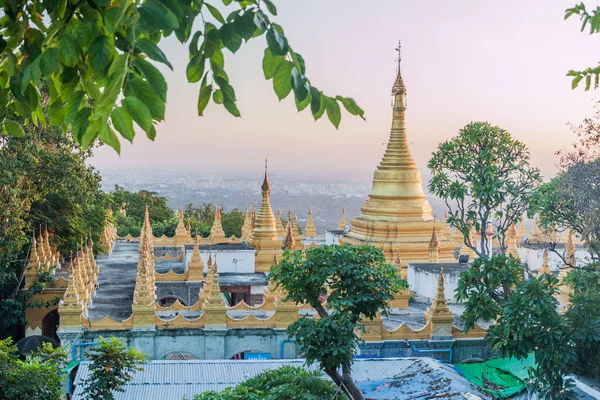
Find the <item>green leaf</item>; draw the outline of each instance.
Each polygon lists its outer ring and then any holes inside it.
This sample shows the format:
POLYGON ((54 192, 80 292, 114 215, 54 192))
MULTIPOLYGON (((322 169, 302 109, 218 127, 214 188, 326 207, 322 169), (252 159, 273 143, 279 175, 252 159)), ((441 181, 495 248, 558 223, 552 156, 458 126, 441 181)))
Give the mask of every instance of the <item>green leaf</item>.
POLYGON ((207 3, 204 3, 204 4, 209 10, 213 17, 222 24, 224 24, 226 23, 224 18, 217 8, 207 3))
POLYGON ((227 100, 229 99, 224 99, 224 103, 223 101, 224 106, 230 113, 236 117, 240 117, 240 113, 236 105, 235 101, 227 100))
POLYGON ((265 48, 262 64, 264 76, 268 80, 274 77, 277 68, 285 58, 282 56, 273 56, 269 48, 265 48))
POLYGON ((212 65, 216 64, 217 65, 222 69, 224 68, 224 57, 222 51, 219 49, 215 49, 215 50, 212 54, 211 59, 211 63, 212 65))
POLYGON ((265 32, 268 28, 269 23, 268 19, 265 15, 261 10, 258 10, 255 14, 253 19, 255 26, 259 29, 265 32))
POLYGON ((224 46, 228 49, 234 54, 241 46, 242 42, 242 36, 237 32, 235 23, 228 23, 223 25, 220 29, 220 36, 224 46))
POLYGON ((337 100, 341 101, 345 108, 350 114, 360 116, 363 120, 367 120, 364 117, 364 112, 356 103, 354 99, 350 98, 345 98, 341 96, 336 96, 337 100))
POLYGON ((325 103, 322 98, 322 94, 316 88, 311 86, 310 88, 311 100, 311 112, 316 122, 323 114, 325 110, 325 103))
POLYGON ((79 111, 75 117, 71 126, 71 131, 74 137, 77 142, 81 143, 82 137, 86 130, 88 125, 88 120, 92 113, 92 109, 88 107, 84 107, 79 111))
POLYGON ((119 0, 117 7, 112 8, 109 12, 112 12, 109 24, 108 20, 108 11, 105 17, 105 24, 109 33, 111 34, 115 32, 119 26, 120 23, 128 7, 131 3, 131 0, 119 0))
POLYGON ((199 81, 202 77, 204 73, 205 63, 205 58, 200 54, 193 57, 188 64, 186 70, 186 75, 189 82, 194 83, 199 81))
POLYGON ((141 58, 136 58, 134 62, 134 66, 140 70, 143 75, 150 86, 163 102, 166 102, 167 84, 165 79, 161 72, 155 67, 152 64, 141 58))
POLYGON ((146 132, 147 137, 151 140, 154 141, 154 140, 156 136, 156 131, 154 125, 152 125, 149 131, 146 132))
POLYGON ((60 55, 61 63, 69 67, 73 67, 78 64, 79 56, 79 47, 77 43, 71 37, 67 36, 63 36, 59 43, 60 55))
POLYGON ((293 65, 290 61, 285 60, 278 66, 273 79, 273 84, 274 90, 280 101, 284 98, 289 94, 292 89, 292 81, 291 76, 293 65))
POLYGON ((279 32, 272 26, 267 32, 267 40, 268 46, 271 51, 274 55, 278 55, 283 56, 287 54, 289 48, 288 43, 286 38, 283 34, 279 32))
POLYGON ((160 121, 164 120, 165 104, 152 89, 148 83, 140 78, 137 77, 130 80, 127 87, 133 91, 135 98, 141 99, 150 111, 151 116, 156 120, 160 121))
POLYGON ((110 63, 112 59, 114 46, 114 42, 112 38, 104 35, 100 35, 94 39, 90 45, 88 52, 88 56, 90 64, 92 68, 95 72, 99 72, 104 70, 110 63))
POLYGON ((217 90, 213 92, 213 101, 217 104, 223 104, 223 93, 221 89, 217 89, 217 90))
POLYGON ((308 85, 305 81, 305 79, 297 69, 298 68, 294 67, 291 72, 292 83, 292 87, 294 91, 296 99, 301 102, 307 98, 308 94, 309 89, 308 85))
POLYGON ((205 77, 202 82, 201 87, 199 92, 198 103, 198 115, 203 117, 203 113, 206 107, 210 100, 210 98, 212 91, 212 85, 206 85, 206 77, 205 77))
POLYGON ((133 128, 133 118, 127 111, 124 107, 118 107, 113 110, 111 114, 111 118, 113 125, 118 132, 126 139, 132 143, 134 138, 135 132, 133 128))
POLYGON ((312 99, 310 93, 309 91, 305 99, 301 101, 297 101, 299 100, 296 98, 295 99, 297 110, 300 111, 304 110, 311 102, 312 99))
POLYGON ((574 89, 578 86, 579 82, 583 79, 583 76, 581 75, 575 77, 572 82, 572 89, 574 89))
POLYGON ((192 56, 197 55, 199 51, 198 47, 198 43, 199 39, 202 34, 201 30, 197 30, 193 35, 189 45, 189 51, 192 56))
POLYGON ((180 27, 177 17, 172 11, 162 4, 155 0, 146 0, 138 10, 142 18, 148 23, 150 27, 161 30, 173 31, 180 27))
POLYGON ((99 131, 100 127, 100 118, 87 124, 85 131, 80 137, 80 143, 85 150, 95 141, 98 136, 99 131))
POLYGON ((41 56, 40 65, 41 72, 44 77, 48 77, 58 70, 60 66, 60 50, 55 47, 47 49, 41 56))
POLYGON ((5 120, 4 123, 4 128, 5 128, 8 135, 15 137, 23 137, 25 136, 25 132, 22 126, 18 122, 11 120, 5 120))
POLYGON ((268 11, 273 15, 275 16, 277 15, 277 11, 276 7, 271 0, 263 0, 263 2, 267 7, 268 11))
POLYGON ((64 122, 68 125, 72 123, 75 117, 79 111, 80 106, 85 94, 86 93, 78 89, 68 103, 65 108, 65 115, 64 122))
POLYGON ((153 127, 152 122, 152 116, 150 111, 146 105, 139 99, 135 97, 131 96, 127 96, 122 100, 122 104, 129 113, 133 118, 136 123, 147 133, 149 133, 153 127))
POLYGON ((327 113, 329 119, 336 128, 337 129, 339 125, 341 118, 341 113, 339 105, 337 101, 331 97, 323 96, 327 113))
POLYGON ((113 130, 108 124, 108 123, 105 119, 101 119, 99 126, 99 137, 102 142, 110 146, 120 155, 120 143, 117 136, 113 130))
POLYGON ((254 12, 251 10, 246 10, 240 17, 236 17, 234 21, 237 27, 237 30, 244 39, 246 41, 253 37, 256 27, 253 20, 254 16, 254 12))
POLYGON ((147 55, 151 59, 163 63, 168 66, 172 70, 174 70, 170 62, 169 62, 164 54, 156 44, 152 40, 145 38, 139 38, 136 42, 136 46, 147 55))

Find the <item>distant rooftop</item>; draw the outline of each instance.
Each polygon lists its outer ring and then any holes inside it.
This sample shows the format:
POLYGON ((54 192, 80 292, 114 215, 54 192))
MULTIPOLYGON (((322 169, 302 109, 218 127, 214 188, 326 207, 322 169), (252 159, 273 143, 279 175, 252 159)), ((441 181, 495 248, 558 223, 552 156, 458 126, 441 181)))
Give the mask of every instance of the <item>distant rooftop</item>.
MULTIPOLYGON (((241 360, 180 360, 172 361, 160 360, 147 362, 143 371, 135 372, 132 380, 124 388, 124 392, 115 392, 115 400, 160 399, 191 399, 193 395, 212 390, 220 391, 238 384, 265 371, 287 365, 303 367, 310 370, 318 369, 316 365, 307 366, 302 359, 286 360, 247 361, 241 360)), ((443 398, 447 400, 488 399, 451 367, 429 358, 388 358, 384 359, 356 359, 352 367, 352 376, 368 399, 416 399, 443 398), (469 394, 479 397, 468 397, 469 394)), ((89 362, 83 362, 79 367, 75 380, 74 400, 84 400, 80 382, 90 376, 89 362)), ((329 379, 325 374, 324 378, 329 379)))

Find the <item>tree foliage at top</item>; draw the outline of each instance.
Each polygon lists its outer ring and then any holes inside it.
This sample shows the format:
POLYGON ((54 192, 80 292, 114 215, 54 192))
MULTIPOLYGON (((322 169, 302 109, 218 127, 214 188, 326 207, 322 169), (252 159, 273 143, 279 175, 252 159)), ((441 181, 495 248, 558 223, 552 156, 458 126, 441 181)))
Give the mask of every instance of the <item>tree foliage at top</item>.
POLYGON ((120 142, 117 132, 128 141, 134 141, 134 122, 152 141, 156 135, 156 123, 164 120, 167 86, 165 78, 153 63, 160 63, 174 69, 159 46, 163 39, 174 35, 179 42, 188 44, 190 56, 185 75, 190 83, 200 82, 197 109, 201 117, 210 101, 222 105, 232 115, 239 117, 236 94, 225 68, 224 49, 234 53, 247 41, 260 36, 267 38, 262 65, 265 78, 272 81, 274 92, 281 101, 292 92, 299 111, 309 107, 316 121, 326 112, 330 121, 337 128, 341 119, 340 104, 351 114, 363 117, 364 112, 352 98, 339 96, 331 97, 316 88, 306 76, 306 65, 302 56, 293 50, 281 26, 271 20, 278 13, 275 4, 269 0, 226 0, 209 2, 201 0, 94 0, 79 1, 53 0, 37 1, 18 0, 2 2, 4 14, 0 21, 0 99, 1 133, 22 136, 19 116, 36 125, 48 124, 72 131, 74 137, 85 149, 97 139, 120 152, 120 142), (37 87, 41 80, 47 80, 50 89, 48 118, 43 112, 37 87), (194 29, 194 23, 201 20, 200 29, 194 29))
POLYGON ((62 371, 66 364, 67 355, 65 349, 61 347, 53 349, 50 343, 44 343, 42 348, 30 355, 25 360, 19 357, 16 346, 12 345, 12 340, 10 339, 0 340, 0 392, 4 400, 59 400, 63 399, 62 386, 62 371))
POLYGON ((541 180, 539 169, 529 166, 530 156, 526 145, 513 138, 509 132, 486 122, 473 122, 461 129, 456 137, 439 144, 428 164, 433 176, 429 183, 430 192, 445 200, 449 213, 447 222, 461 231, 464 237, 464 244, 472 249, 479 255, 490 255, 489 239, 486 234, 489 224, 493 225, 502 248, 506 249, 505 239, 507 230, 513 223, 517 222, 528 209, 531 198, 541 180), (473 228, 481 233, 473 244, 468 232, 473 228))
POLYGON ((127 349, 124 343, 118 339, 114 337, 107 339, 101 337, 98 341, 98 347, 91 350, 86 354, 93 363, 89 366, 90 372, 88 377, 82 381, 84 392, 87 398, 99 400, 113 400, 115 393, 124 391, 124 387, 133 377, 133 372, 143 370, 143 362, 146 356, 131 347, 127 349))
POLYGON ((227 388, 220 392, 209 391, 195 396, 193 400, 251 400, 255 399, 268 400, 292 400, 296 399, 315 400, 344 400, 348 398, 331 382, 322 378, 320 371, 308 371, 301 367, 284 366, 273 370, 268 370, 259 374, 232 388, 227 388))
MULTIPOLYGON (((586 8, 585 4, 582 2, 574 6, 565 10, 564 18, 565 20, 575 15, 579 16, 582 23, 581 26, 581 33, 587 28, 589 28, 589 35, 600 32, 600 6, 590 11, 586 8)), ((571 84, 573 90, 584 80, 585 84, 584 88, 586 92, 592 88, 597 89, 600 82, 600 64, 595 67, 589 67, 583 70, 569 70, 567 76, 573 77, 571 84)))
POLYGON ((351 376, 351 366, 359 339, 355 330, 364 330, 362 320, 375 318, 380 310, 385 310, 396 292, 407 285, 399 276, 395 266, 387 264, 382 252, 373 246, 367 245, 358 247, 346 244, 342 246, 321 246, 307 249, 305 255, 296 251, 286 251, 281 261, 271 268, 269 279, 284 289, 287 294, 286 301, 302 304, 308 303, 318 312, 318 318, 303 317, 288 327, 288 336, 296 338, 300 351, 304 353, 308 363, 318 362, 320 366, 351 398, 358 399, 364 398, 351 376), (320 298, 323 294, 327 295, 326 308, 321 302, 320 298))

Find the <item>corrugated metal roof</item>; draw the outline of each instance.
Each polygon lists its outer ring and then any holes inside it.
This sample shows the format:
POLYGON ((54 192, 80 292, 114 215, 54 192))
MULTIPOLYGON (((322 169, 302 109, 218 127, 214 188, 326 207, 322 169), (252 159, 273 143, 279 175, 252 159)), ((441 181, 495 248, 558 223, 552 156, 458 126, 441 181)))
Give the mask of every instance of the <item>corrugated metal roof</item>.
MULTIPOLYGON (((234 386, 266 370, 278 368, 285 365, 300 366, 310 369, 317 369, 316 365, 307 367, 304 360, 258 360, 254 361, 232 360, 154 360, 145 364, 144 371, 136 372, 131 382, 125 387, 125 391, 116 393, 115 400, 190 399, 196 394, 211 390, 220 391, 227 387, 234 386)), ((461 398, 460 392, 468 392, 484 397, 451 368, 432 359, 422 358, 392 358, 388 359, 359 359, 354 361, 352 375, 361 389, 368 393, 368 398, 379 399, 391 398, 402 399, 408 398, 417 399, 418 394, 431 395, 433 385, 440 386, 437 390, 456 393, 459 397, 447 397, 448 399, 461 398)), ((80 382, 89 376, 89 362, 81 362, 75 381, 76 388, 72 400, 84 400, 80 382)))

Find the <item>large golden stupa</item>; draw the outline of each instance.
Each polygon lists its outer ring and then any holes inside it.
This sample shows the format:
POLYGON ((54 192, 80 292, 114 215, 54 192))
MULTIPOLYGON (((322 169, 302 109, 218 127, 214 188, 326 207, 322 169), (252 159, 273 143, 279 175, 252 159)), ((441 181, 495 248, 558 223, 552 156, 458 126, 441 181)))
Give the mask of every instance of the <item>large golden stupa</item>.
MULTIPOLYGON (((398 262, 404 265, 413 262, 432 262, 430 255, 429 246, 435 224, 439 233, 448 232, 443 221, 436 222, 432 214, 432 209, 427 200, 423 191, 421 176, 410 150, 405 127, 406 89, 401 75, 399 55, 398 59, 397 76, 392 89, 394 100, 391 132, 387 147, 382 159, 374 174, 372 190, 361 209, 361 214, 351 220, 351 230, 339 239, 340 243, 350 243, 356 245, 371 244, 381 249, 389 262, 398 262)), ((453 253, 455 247, 450 236, 439 234, 439 258, 437 262, 456 262, 453 253)))

